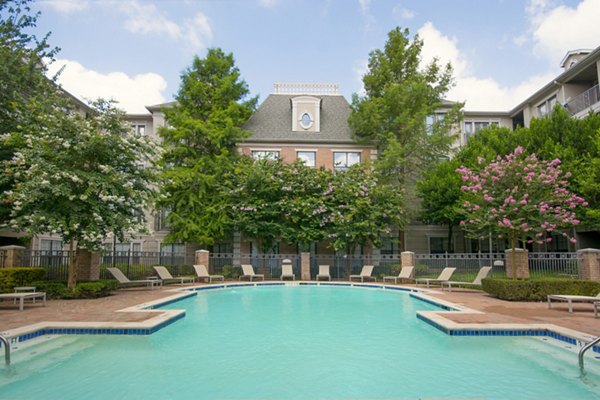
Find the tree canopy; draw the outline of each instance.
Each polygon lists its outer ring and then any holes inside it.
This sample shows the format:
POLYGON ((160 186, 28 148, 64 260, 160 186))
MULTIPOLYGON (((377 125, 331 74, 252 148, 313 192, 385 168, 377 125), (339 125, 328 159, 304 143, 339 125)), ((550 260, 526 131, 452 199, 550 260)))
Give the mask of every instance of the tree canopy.
POLYGON ((449 63, 442 67, 436 59, 424 67, 420 64, 423 42, 417 34, 411 42, 408 30, 397 28, 389 32, 387 42, 382 50, 373 50, 369 56, 368 70, 363 77, 365 95, 354 95, 349 123, 357 139, 363 142, 374 144, 380 152, 380 162, 386 165, 387 180, 404 185, 411 184, 431 161, 448 155, 453 138, 449 128, 459 121, 462 104, 444 103, 444 97, 452 85, 452 68, 449 63), (443 105, 445 110, 443 114, 439 113, 443 105))
POLYGON ((182 74, 180 88, 174 105, 164 109, 167 125, 159 130, 164 149, 161 163, 164 169, 161 189, 162 195, 158 205, 168 210, 168 219, 171 229, 166 239, 173 242, 195 242, 210 245, 224 237, 231 229, 229 193, 240 156, 234 145, 249 134, 240 127, 255 110, 257 98, 248 98, 249 92, 247 84, 241 79, 239 70, 235 65, 233 55, 224 53, 221 49, 209 49, 205 58, 195 57, 190 67, 182 74))

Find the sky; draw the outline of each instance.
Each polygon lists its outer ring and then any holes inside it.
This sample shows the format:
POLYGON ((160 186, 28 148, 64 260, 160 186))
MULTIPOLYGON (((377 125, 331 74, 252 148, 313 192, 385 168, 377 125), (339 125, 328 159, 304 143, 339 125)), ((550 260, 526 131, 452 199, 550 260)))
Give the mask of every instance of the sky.
POLYGON ((56 61, 49 66, 51 74, 64 67, 59 81, 65 89, 81 99, 110 98, 118 101, 119 107, 130 113, 148 113, 144 106, 173 101, 179 88, 181 75, 190 65, 195 55, 203 58, 208 48, 220 48, 233 54, 237 65, 253 96, 258 94, 260 102, 273 92, 274 82, 339 83, 341 93, 350 101, 352 94, 362 92, 362 76, 367 70, 370 51, 384 48, 388 32, 398 26, 423 39, 422 64, 426 64, 436 57, 453 65, 455 85, 445 97, 449 100, 466 102, 465 109, 473 111, 508 111, 561 73, 560 63, 568 50, 600 47, 600 33, 597 21, 600 14, 600 0, 226 0, 37 0, 32 7, 42 12, 35 33, 39 36, 51 31, 50 43, 61 48, 56 61))

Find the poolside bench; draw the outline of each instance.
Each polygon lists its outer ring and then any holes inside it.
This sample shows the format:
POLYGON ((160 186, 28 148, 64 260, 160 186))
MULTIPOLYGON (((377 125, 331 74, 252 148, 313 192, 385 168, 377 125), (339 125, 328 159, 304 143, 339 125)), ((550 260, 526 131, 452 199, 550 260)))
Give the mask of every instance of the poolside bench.
POLYGON ((19 300, 19 310, 23 312, 24 306, 24 301, 27 299, 34 299, 41 298, 45 307, 46 301, 46 292, 19 292, 17 293, 8 293, 0 294, 0 300, 8 299, 14 301, 19 300))

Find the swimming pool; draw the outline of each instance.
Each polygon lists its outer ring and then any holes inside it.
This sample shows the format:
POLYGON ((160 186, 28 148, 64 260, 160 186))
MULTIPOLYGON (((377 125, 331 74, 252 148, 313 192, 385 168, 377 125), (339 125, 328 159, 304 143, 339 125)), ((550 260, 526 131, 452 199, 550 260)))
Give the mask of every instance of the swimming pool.
POLYGON ((416 310, 434 310, 435 306, 398 292, 340 287, 284 286, 200 291, 197 295, 164 307, 174 309, 187 308, 186 317, 152 335, 146 336, 65 336, 13 353, 13 367, 0 372, 0 397, 20 399, 133 399, 316 399, 453 398, 524 399, 600 399, 600 376, 597 365, 586 365, 588 372, 586 379, 580 380, 575 353, 559 347, 549 345, 537 338, 497 337, 455 337, 447 335, 415 317, 416 310))

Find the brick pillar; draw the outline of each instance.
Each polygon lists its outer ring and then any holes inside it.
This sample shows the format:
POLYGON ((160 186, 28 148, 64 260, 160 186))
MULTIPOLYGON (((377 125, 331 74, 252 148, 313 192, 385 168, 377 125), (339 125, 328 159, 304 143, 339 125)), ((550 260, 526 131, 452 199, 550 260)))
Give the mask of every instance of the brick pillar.
POLYGON ((600 250, 588 248, 589 249, 582 249, 577 252, 579 267, 579 279, 584 280, 589 280, 600 281, 600 250))
POLYGON ((403 267, 408 266, 415 266, 415 252, 406 251, 401 253, 401 264, 403 267))
POLYGON ((100 276, 100 254, 97 252, 91 252, 87 250, 83 249, 79 249, 77 256, 77 263, 76 267, 77 271, 77 281, 95 281, 99 280, 100 276))
POLYGON ((195 253, 195 265, 204 265, 207 269, 208 272, 209 268, 209 251, 205 250, 197 250, 195 253))
POLYGON ((310 253, 308 252, 302 252, 301 255, 301 279, 304 280, 309 280, 311 279, 310 270, 310 253))
POLYGON ((4 246, 0 247, 0 251, 4 251, 4 261, 3 266, 7 268, 19 266, 20 254, 23 250, 26 250, 26 248, 22 246, 13 245, 4 246))
MULTIPOLYGON (((530 277, 529 273, 528 258, 528 251, 525 249, 516 248, 514 254, 514 262, 516 266, 516 278, 525 279, 530 277)), ((506 274, 508 278, 513 278, 513 270, 512 266, 513 258, 513 251, 514 250, 510 249, 505 250, 506 258, 506 274)))

